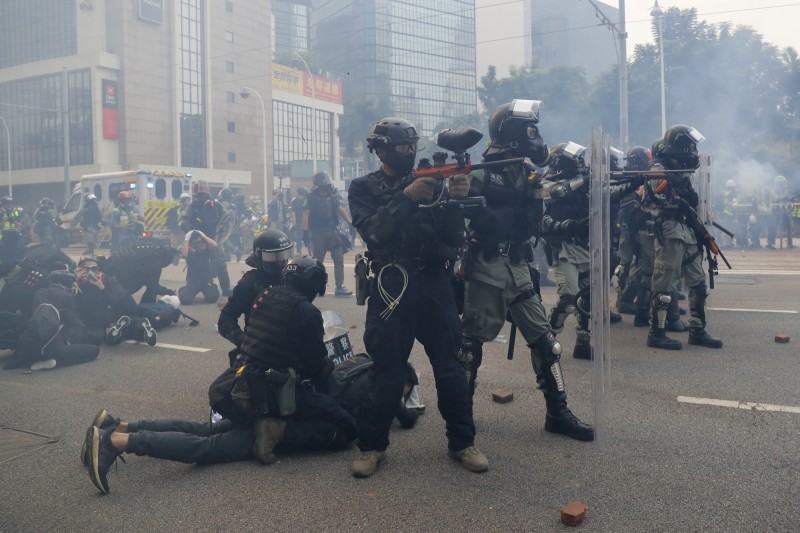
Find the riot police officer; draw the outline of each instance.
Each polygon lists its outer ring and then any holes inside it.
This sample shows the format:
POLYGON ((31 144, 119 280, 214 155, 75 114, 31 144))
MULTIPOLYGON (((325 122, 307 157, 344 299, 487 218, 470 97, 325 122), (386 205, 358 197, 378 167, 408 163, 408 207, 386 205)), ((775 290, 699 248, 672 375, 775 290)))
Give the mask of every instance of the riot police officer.
POLYGON ((231 364, 233 364, 246 334, 239 324, 239 317, 244 315, 245 328, 249 321, 253 303, 259 294, 265 289, 282 283, 281 276, 284 268, 293 254, 293 244, 286 234, 276 229, 267 229, 257 235, 253 242, 253 252, 245 261, 252 269, 244 274, 234 288, 231 296, 222 309, 218 321, 217 329, 220 334, 234 344, 237 348, 231 354, 231 364))
POLYGON ((653 153, 654 161, 651 170, 675 170, 687 172, 666 174, 646 180, 643 204, 654 218, 655 250, 654 270, 652 279, 651 322, 647 343, 649 347, 676 350, 682 349, 682 342, 667 337, 665 333, 667 316, 674 297, 673 289, 682 275, 689 289, 690 322, 689 344, 721 349, 722 341, 711 337, 706 331, 705 303, 708 289, 702 264, 702 255, 697 245, 697 238, 686 222, 687 207, 696 208, 698 204, 698 196, 690 182, 691 172, 699 167, 699 155, 696 146, 705 139, 695 128, 682 125, 676 125, 668 129, 653 153))
MULTIPOLYGON (((577 419, 567 407, 567 400, 560 364, 561 347, 548 322, 538 289, 534 283, 527 263, 533 259, 531 237, 538 236, 543 214, 541 184, 529 179, 530 169, 521 163, 490 170, 478 170, 471 174, 470 196, 485 196, 487 207, 468 221, 469 248, 463 262, 466 281, 464 307, 462 319, 463 337, 460 358, 467 368, 470 391, 474 396, 477 373, 483 358, 483 343, 494 339, 504 324, 509 313, 530 349, 532 364, 539 387, 543 391, 547 406, 545 429, 585 441, 594 440, 594 429, 577 419)), ((518 99, 498 107, 489 118, 490 145, 484 154, 484 162, 526 157, 540 167, 547 163, 549 152, 538 130, 540 101, 518 99)))
POLYGON ((350 224, 351 220, 347 212, 343 209, 337 192, 333 186, 330 174, 322 170, 313 176, 313 187, 306 198, 304 208, 304 218, 303 222, 304 230, 309 230, 310 246, 313 256, 323 261, 329 250, 334 264, 335 296, 352 296, 352 292, 344 286, 344 270, 343 255, 344 251, 338 229, 341 216, 350 224))
POLYGON ((34 214, 34 220, 33 231, 37 236, 40 243, 59 244, 56 238, 59 225, 61 222, 53 200, 46 198, 42 198, 34 214))
POLYGON ((312 303, 316 296, 325 294, 328 277, 324 265, 313 257, 306 256, 290 260, 283 272, 284 285, 269 287, 256 301, 242 342, 243 368, 236 374, 244 376, 250 399, 250 407, 256 416, 254 456, 266 465, 276 460, 273 451, 278 442, 291 449, 315 449, 336 448, 350 443, 356 436, 355 420, 333 398, 316 391, 326 391, 328 375, 332 369, 323 340, 324 331, 321 312, 312 303))
MULTIPOLYGON (((618 311, 634 309, 634 325, 638 326, 643 319, 645 327, 649 322, 650 279, 652 275, 653 253, 652 223, 649 216, 641 207, 641 195, 644 191, 639 189, 621 202, 628 205, 620 209, 620 221, 621 231, 620 242, 621 260, 620 264, 622 268, 618 280, 617 307, 618 311), (629 243, 623 252, 622 241, 629 243)), ((624 170, 635 172, 648 171, 652 158, 651 150, 641 146, 634 146, 628 151, 624 170)))
MULTIPOLYGON (((355 477, 368 477, 375 472, 389 444, 388 433, 403 387, 404 369, 416 338, 422 343, 431 362, 438 392, 439 409, 446 422, 449 454, 470 471, 481 472, 488 469, 488 460, 474 445, 475 430, 467 383, 457 356, 461 327, 448 270, 455 259, 462 240, 463 216, 456 210, 429 207, 434 196, 448 198, 440 183, 433 177, 416 178, 413 172, 419 136, 413 124, 401 118, 389 117, 376 122, 367 141, 368 150, 376 153, 381 162, 379 170, 353 180, 349 189, 348 202, 354 224, 367 247, 375 289, 369 297, 364 338, 366 350, 374 359, 369 392, 370 400, 359 415, 358 446, 362 452, 351 467, 355 477)), ((465 175, 451 184, 450 195, 455 198, 465 198, 470 187, 465 175)))
MULTIPOLYGON (((560 333, 569 314, 577 313, 576 340, 573 357, 580 359, 591 359, 589 312, 590 307, 589 292, 591 258, 589 246, 589 169, 584 160, 586 148, 574 142, 560 143, 551 150, 545 181, 546 210, 542 226, 543 235, 556 275, 559 299, 550 312, 549 323, 555 333, 560 333)), ((611 196, 612 205, 637 186, 635 180, 626 184, 612 187, 611 196)))
POLYGON ((103 221, 103 216, 99 206, 97 197, 93 194, 88 194, 85 198, 84 206, 73 219, 71 223, 71 228, 80 225, 83 232, 84 240, 87 246, 85 255, 94 255, 100 232, 103 221))

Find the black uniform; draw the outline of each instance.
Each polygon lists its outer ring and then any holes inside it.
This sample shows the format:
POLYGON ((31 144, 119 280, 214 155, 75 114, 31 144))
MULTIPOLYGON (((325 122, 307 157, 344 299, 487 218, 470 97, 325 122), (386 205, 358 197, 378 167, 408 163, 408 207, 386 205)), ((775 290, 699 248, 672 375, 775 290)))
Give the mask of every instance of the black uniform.
POLYGON ((255 268, 245 273, 233 290, 232 295, 227 301, 222 309, 218 320, 217 329, 220 334, 239 348, 246 336, 239 324, 239 317, 244 316, 245 329, 248 325, 254 301, 265 289, 274 285, 281 285, 280 273, 271 274, 260 268, 255 268))
POLYGON ((323 341, 324 333, 322 315, 307 297, 291 286, 267 288, 254 305, 241 347, 246 366, 258 372, 270 370, 285 373, 291 368, 296 372, 298 385, 295 392, 296 412, 287 417, 287 425, 281 446, 291 450, 336 448, 352 441, 356 435, 355 420, 334 399, 317 391, 327 391, 327 377, 332 367, 323 341))
POLYGON ((464 371, 457 358, 461 335, 461 328, 448 269, 461 245, 464 227, 462 215, 454 210, 422 209, 403 194, 403 189, 413 181, 413 175, 397 178, 378 171, 356 179, 351 183, 348 200, 354 224, 368 248, 372 269, 379 277, 382 289, 400 301, 391 306, 375 291, 368 301, 364 341, 366 350, 374 359, 370 385, 370 400, 360 413, 358 446, 362 451, 385 450, 389 444, 388 433, 403 387, 405 366, 416 338, 422 343, 431 362, 438 393, 439 410, 446 422, 449 450, 457 451, 473 446, 475 430, 464 371))

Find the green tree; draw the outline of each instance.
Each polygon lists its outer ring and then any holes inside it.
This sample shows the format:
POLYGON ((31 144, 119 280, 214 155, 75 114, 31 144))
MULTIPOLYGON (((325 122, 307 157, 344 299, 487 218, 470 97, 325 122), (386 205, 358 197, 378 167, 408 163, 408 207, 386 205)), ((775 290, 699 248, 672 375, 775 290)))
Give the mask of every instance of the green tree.
POLYGON ((547 142, 552 145, 570 140, 587 144, 591 129, 591 120, 587 113, 590 87, 581 68, 572 67, 539 68, 535 65, 511 67, 508 78, 497 79, 495 67, 489 67, 486 75, 482 77, 478 90, 479 98, 489 114, 498 106, 516 99, 527 99, 543 101, 540 122, 540 131, 547 142))
POLYGON ((341 117, 338 130, 340 141, 346 157, 355 157, 358 152, 357 147, 365 147, 366 139, 373 125, 382 118, 393 115, 387 99, 380 99, 368 96, 357 100, 348 100, 345 94, 344 113, 341 117))

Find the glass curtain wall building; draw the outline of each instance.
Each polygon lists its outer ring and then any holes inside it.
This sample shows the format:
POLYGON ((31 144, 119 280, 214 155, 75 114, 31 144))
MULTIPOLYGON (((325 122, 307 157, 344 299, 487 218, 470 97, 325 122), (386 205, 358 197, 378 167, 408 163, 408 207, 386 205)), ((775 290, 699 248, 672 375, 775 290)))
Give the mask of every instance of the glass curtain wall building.
POLYGON ((342 77, 347 105, 370 99, 377 103, 379 114, 396 115, 412 121, 423 135, 430 135, 453 118, 476 112, 475 17, 474 0, 314 0, 311 18, 311 34, 312 50, 323 66, 342 77))
POLYGON ((308 49, 308 38, 309 8, 310 0, 273 0, 271 10, 274 21, 274 45, 273 54, 276 59, 292 58, 294 52, 305 53, 308 49))

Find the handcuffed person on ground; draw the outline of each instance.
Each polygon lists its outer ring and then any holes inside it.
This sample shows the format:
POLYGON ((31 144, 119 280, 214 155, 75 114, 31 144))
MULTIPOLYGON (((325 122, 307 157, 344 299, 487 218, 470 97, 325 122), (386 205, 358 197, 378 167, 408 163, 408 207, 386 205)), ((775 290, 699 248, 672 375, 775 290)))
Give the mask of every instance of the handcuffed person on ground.
POLYGON ((255 458, 268 465, 276 460, 275 451, 336 449, 349 445, 356 437, 355 419, 332 398, 317 391, 326 389, 330 365, 323 339, 323 323, 320 311, 310 302, 326 289, 327 275, 323 264, 308 256, 291 260, 284 272, 285 286, 267 288, 256 302, 242 344, 243 357, 240 366, 227 369, 212 385, 209 391, 211 407, 227 419, 213 426, 181 420, 147 420, 124 422, 101 410, 87 431, 80 459, 87 465, 91 480, 102 493, 109 493, 107 471, 121 453, 132 453, 188 463, 211 464, 255 458))

